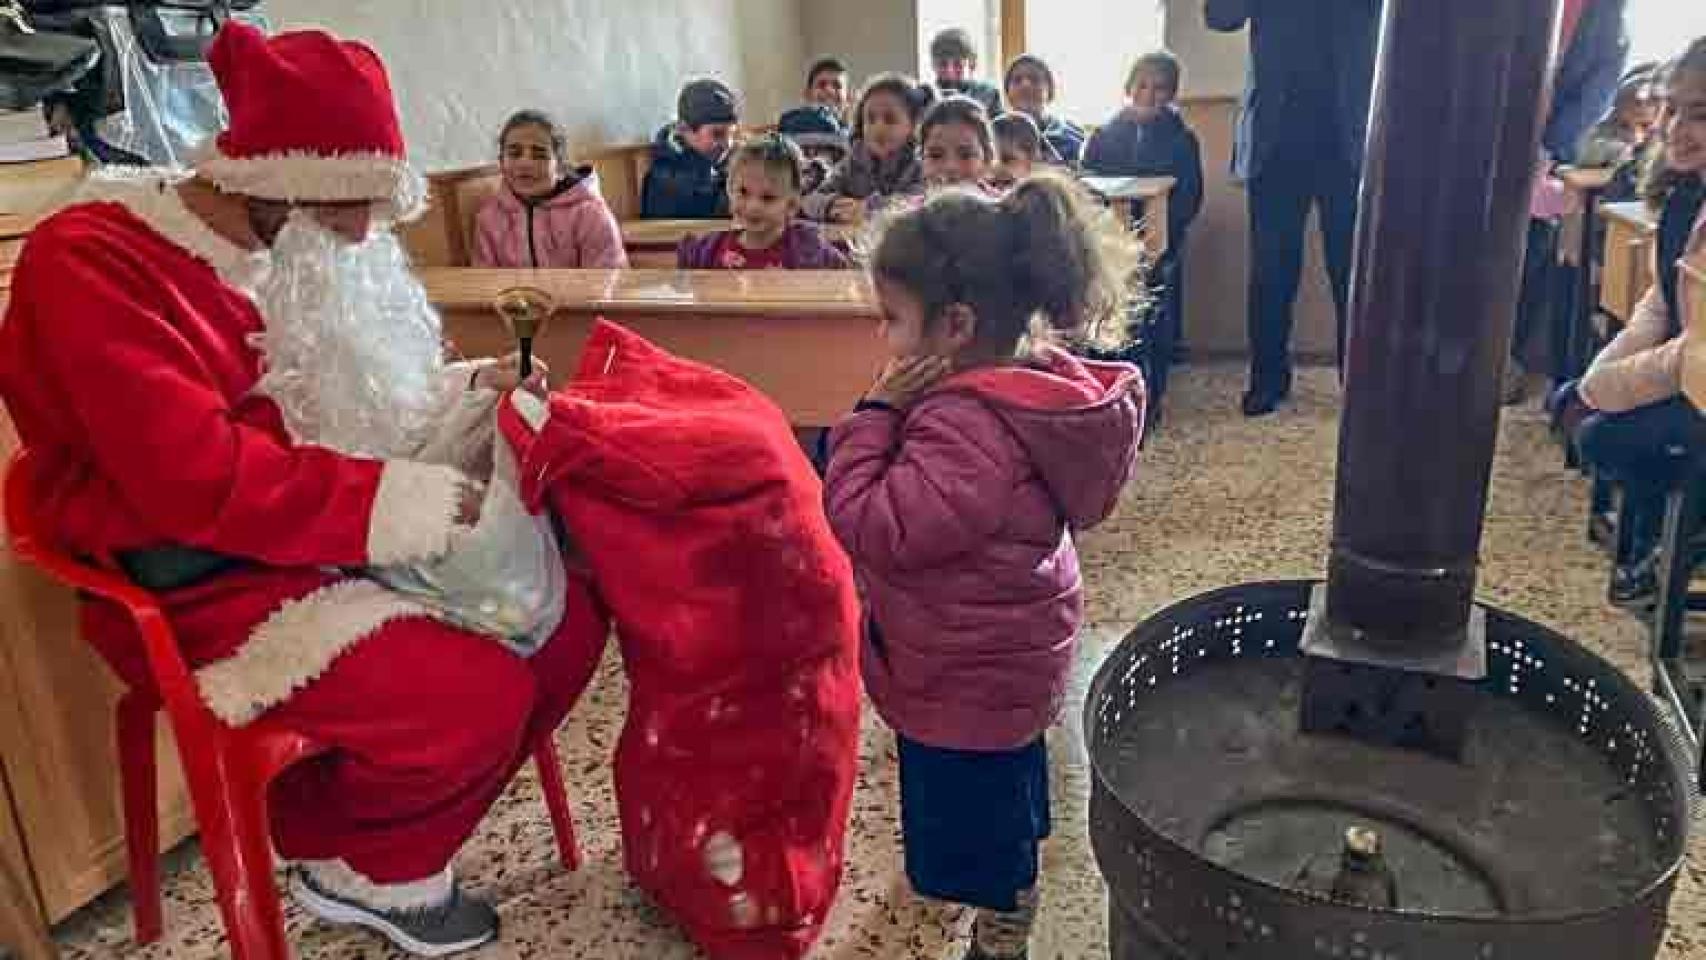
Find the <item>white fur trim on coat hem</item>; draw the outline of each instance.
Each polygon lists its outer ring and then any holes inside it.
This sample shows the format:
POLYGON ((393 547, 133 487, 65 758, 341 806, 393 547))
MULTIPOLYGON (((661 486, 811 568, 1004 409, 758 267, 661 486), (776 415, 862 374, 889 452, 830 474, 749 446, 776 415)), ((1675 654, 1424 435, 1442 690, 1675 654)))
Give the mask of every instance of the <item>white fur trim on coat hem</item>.
POLYGON ((437 558, 449 550, 454 534, 462 487, 467 480, 466 475, 453 467, 407 460, 390 460, 385 463, 369 522, 367 542, 368 563, 377 567, 437 558))
POLYGON ((233 157, 220 152, 216 139, 208 141, 192 158, 192 168, 225 192, 289 202, 332 202, 370 200, 378 204, 377 216, 386 221, 403 222, 415 219, 426 208, 427 182, 405 159, 378 152, 348 153, 328 156, 303 150, 255 157, 233 157))
POLYGON ((369 580, 351 579, 336 582, 280 607, 252 631, 246 643, 232 656, 200 668, 195 674, 204 701, 215 715, 230 726, 243 726, 319 678, 339 656, 392 620, 428 614, 423 607, 369 580))

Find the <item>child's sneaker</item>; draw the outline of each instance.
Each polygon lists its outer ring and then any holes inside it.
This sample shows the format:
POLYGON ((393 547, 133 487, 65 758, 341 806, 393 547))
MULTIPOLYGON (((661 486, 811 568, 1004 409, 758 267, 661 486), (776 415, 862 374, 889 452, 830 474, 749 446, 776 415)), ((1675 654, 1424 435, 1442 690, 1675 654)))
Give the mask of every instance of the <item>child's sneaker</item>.
POLYGON ((289 887, 294 900, 310 914, 328 923, 362 926, 377 932, 401 949, 417 956, 442 957, 479 947, 495 939, 498 932, 498 918, 494 909, 484 901, 464 894, 459 885, 452 885, 447 900, 437 906, 401 909, 385 909, 369 906, 349 897, 327 891, 316 883, 308 871, 300 867, 290 870, 289 887))

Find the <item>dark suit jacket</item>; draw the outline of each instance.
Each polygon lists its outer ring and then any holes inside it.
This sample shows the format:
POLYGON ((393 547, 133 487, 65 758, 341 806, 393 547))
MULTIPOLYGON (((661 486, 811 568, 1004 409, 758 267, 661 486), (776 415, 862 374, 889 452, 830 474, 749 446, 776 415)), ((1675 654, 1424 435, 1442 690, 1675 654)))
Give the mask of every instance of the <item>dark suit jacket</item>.
POLYGON ((1342 162, 1352 171, 1360 171, 1366 135, 1383 0, 1207 0, 1206 19, 1209 28, 1227 33, 1250 27, 1250 63, 1234 158, 1234 173, 1244 181, 1260 176, 1269 166, 1342 162))

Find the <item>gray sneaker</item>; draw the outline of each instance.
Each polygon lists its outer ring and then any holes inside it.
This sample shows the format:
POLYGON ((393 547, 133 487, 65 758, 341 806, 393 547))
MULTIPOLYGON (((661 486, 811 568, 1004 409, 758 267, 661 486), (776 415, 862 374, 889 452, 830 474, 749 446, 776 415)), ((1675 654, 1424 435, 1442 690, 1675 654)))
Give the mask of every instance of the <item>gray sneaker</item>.
POLYGON ((330 893, 317 886, 304 870, 292 869, 289 876, 289 888, 294 899, 310 914, 327 923, 357 925, 376 931, 404 951, 422 957, 442 957, 472 949, 497 939, 499 919, 494 909, 484 901, 464 894, 459 885, 453 887, 450 900, 442 906, 415 910, 380 910, 330 893))

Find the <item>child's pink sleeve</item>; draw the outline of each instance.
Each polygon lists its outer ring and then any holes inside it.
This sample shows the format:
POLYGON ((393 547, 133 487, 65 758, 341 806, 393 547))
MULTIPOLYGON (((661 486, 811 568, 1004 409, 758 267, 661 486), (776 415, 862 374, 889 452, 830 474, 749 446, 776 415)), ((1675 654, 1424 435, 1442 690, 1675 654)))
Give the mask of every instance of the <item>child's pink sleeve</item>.
POLYGON ((492 202, 488 201, 476 215, 473 248, 471 255, 472 267, 501 267, 505 265, 500 262, 500 244, 496 235, 501 228, 494 213, 492 202))
POLYGON ((584 269, 625 269, 630 265, 620 227, 607 204, 600 198, 584 215, 577 244, 580 250, 580 267, 584 269))

